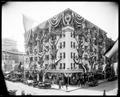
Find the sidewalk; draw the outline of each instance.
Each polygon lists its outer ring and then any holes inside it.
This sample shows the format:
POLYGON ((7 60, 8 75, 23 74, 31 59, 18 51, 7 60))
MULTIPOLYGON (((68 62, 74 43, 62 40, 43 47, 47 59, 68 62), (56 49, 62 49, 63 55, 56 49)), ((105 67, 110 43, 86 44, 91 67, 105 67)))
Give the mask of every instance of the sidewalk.
POLYGON ((106 95, 114 95, 118 94, 118 88, 116 88, 106 93, 106 95))
POLYGON ((66 86, 65 85, 60 88, 62 89, 59 89, 59 85, 54 85, 56 84, 52 85, 52 89, 55 89, 68 92, 80 89, 83 89, 83 87, 77 86, 70 86, 70 84, 66 90, 66 86))
MULTIPOLYGON (((68 92, 80 89, 88 88, 85 86, 86 87, 82 87, 75 85, 77 86, 73 86, 69 85, 67 89, 66 88, 65 84, 62 88, 61 86, 61 89, 59 89, 59 85, 54 84, 53 86, 52 84, 52 88, 55 89, 64 91, 68 92)), ((99 79, 98 84, 100 84, 107 81, 106 79, 102 80, 100 80, 99 79)))
POLYGON ((105 80, 99 80, 98 82, 99 84, 107 81, 107 79, 103 79, 105 80))
MULTIPOLYGON (((103 95, 103 91, 98 90, 94 89, 93 91, 92 87, 90 90, 89 88, 87 89, 75 86, 68 86, 68 90, 66 92, 66 88, 64 85, 61 90, 60 88, 59 90, 59 86, 57 85, 52 85, 52 88, 50 89, 41 89, 26 85, 22 83, 15 83, 8 81, 6 81, 7 86, 8 90, 17 90, 16 95, 21 95, 21 92, 24 91, 25 91, 25 94, 38 95, 103 95)), ((109 91, 105 91, 107 92, 104 94, 109 95, 116 95, 118 89, 116 88, 113 89, 109 91)), ((113 86, 111 83, 105 86, 106 87, 113 87, 113 86)), ((101 87, 96 86, 98 87, 94 87, 98 89, 99 88, 101 87)), ((106 82, 105 84, 107 84, 106 82)))

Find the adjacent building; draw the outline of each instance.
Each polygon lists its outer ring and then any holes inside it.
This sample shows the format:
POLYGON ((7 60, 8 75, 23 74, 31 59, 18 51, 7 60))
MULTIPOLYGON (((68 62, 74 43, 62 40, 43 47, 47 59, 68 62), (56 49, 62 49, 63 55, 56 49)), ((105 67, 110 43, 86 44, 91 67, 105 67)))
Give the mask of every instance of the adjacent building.
POLYGON ((24 58, 25 54, 21 52, 20 53, 17 49, 17 45, 16 41, 9 39, 3 39, 2 42, 2 70, 5 72, 9 72, 15 69, 13 68, 21 62, 23 65, 24 63, 24 58))
POLYGON ((5 38, 3 39, 2 40, 2 50, 6 50, 9 51, 7 50, 12 51, 18 51, 17 48, 17 42, 11 39, 5 38))

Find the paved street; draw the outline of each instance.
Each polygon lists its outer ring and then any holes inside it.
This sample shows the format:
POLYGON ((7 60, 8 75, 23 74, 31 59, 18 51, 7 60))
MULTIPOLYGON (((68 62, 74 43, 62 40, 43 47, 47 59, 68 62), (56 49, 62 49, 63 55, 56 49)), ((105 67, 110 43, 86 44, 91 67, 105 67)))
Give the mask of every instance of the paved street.
POLYGON ((116 80, 117 81, 107 82, 101 83, 99 86, 86 88, 82 88, 74 87, 70 86, 68 87, 70 91, 68 92, 64 91, 66 90, 64 89, 59 90, 57 86, 56 89, 43 89, 33 88, 35 87, 25 85, 21 83, 15 83, 8 81, 6 81, 6 84, 8 88, 8 90, 18 90, 16 94, 19 95, 21 95, 21 91, 23 91, 24 89, 25 93, 25 94, 38 95, 103 95, 103 91, 105 88, 106 92, 106 95, 116 95, 117 87, 118 83, 117 85, 118 81, 116 80))

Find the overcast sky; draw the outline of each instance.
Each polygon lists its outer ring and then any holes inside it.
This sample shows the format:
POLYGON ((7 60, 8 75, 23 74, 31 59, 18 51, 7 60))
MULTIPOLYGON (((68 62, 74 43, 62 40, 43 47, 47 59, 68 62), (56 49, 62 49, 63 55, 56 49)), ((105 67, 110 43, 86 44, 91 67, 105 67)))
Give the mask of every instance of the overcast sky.
POLYGON ((3 6, 2 7, 2 38, 7 38, 12 39, 17 41, 17 46, 19 51, 23 52, 25 51, 24 46, 24 33, 25 33, 23 25, 23 18, 22 16, 23 14, 41 23, 47 20, 57 14, 68 8, 69 8, 76 12, 83 17, 88 20, 102 29, 107 32, 107 36, 115 40, 118 38, 118 6, 113 3, 109 2, 7 2, 9 3, 3 6))

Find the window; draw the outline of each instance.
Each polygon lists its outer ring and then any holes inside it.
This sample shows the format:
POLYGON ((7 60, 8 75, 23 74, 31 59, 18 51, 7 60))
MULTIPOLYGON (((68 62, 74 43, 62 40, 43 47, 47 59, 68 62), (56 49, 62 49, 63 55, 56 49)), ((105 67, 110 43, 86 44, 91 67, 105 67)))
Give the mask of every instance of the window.
POLYGON ((49 64, 45 64, 45 69, 47 69, 48 65, 49 64))
POLYGON ((36 56, 37 52, 37 49, 34 49, 34 53, 36 56))
POLYGON ((47 47, 45 48, 49 50, 49 46, 45 46, 47 47))
POLYGON ((54 46, 52 45, 51 47, 53 51, 54 47, 54 46))
POLYGON ((65 58, 65 51, 63 54, 63 58, 65 58))
POLYGON ((60 47, 59 45, 60 49, 63 48, 65 48, 65 41, 61 43, 60 41, 60 47))
POLYGON ((63 37, 65 37, 65 34, 63 34, 63 37))
POLYGON ((54 56, 52 54, 51 56, 51 60, 54 60, 54 56))
POLYGON ((62 34, 60 34, 60 38, 62 38, 62 34))
POLYGON ((73 48, 75 48, 75 41, 73 44, 73 48))
POLYGON ((72 51, 71 53, 71 59, 72 57, 72 51))
POLYGON ((52 42, 54 40, 54 36, 52 36, 51 38, 52 42))
POLYGON ((71 69, 73 69, 72 62, 71 64, 71 69))
POLYGON ((72 40, 71 42, 71 49, 72 47, 72 40))
POLYGON ((56 58, 56 53, 54 56, 55 60, 56 58))
POLYGON ((71 31, 71 37, 75 38, 75 33, 72 33, 71 31))
POLYGON ((87 50, 87 46, 85 46, 85 50, 87 50))
POLYGON ((31 47, 30 50, 30 54, 34 53, 33 52, 31 47))
POLYGON ((65 40, 63 43, 63 48, 65 48, 65 40))
POLYGON ((71 32, 71 38, 73 34, 71 32))
POLYGON ((62 58, 62 53, 60 53, 60 58, 62 58))
POLYGON ((30 57, 30 61, 33 61, 33 57, 30 57))
POLYGON ((60 48, 62 48, 62 43, 60 43, 60 48))
POLYGON ((27 57, 25 61, 27 64, 29 61, 29 59, 27 57))
POLYGON ((63 63, 63 69, 65 69, 65 63, 63 63))
POLYGON ((60 63, 60 69, 62 69, 62 63, 60 63))
POLYGON ((75 59, 75 52, 73 56, 75 59))
POLYGON ((73 38, 75 38, 75 33, 73 33, 73 38))
POLYGON ((5 55, 5 60, 7 60, 7 55, 5 55))
POLYGON ((45 58, 45 60, 49 60, 49 55, 46 55, 45 58))
POLYGON ((74 70, 75 68, 75 63, 73 64, 74 66, 74 70))
POLYGON ((37 57, 34 57, 34 60, 37 61, 37 57))

